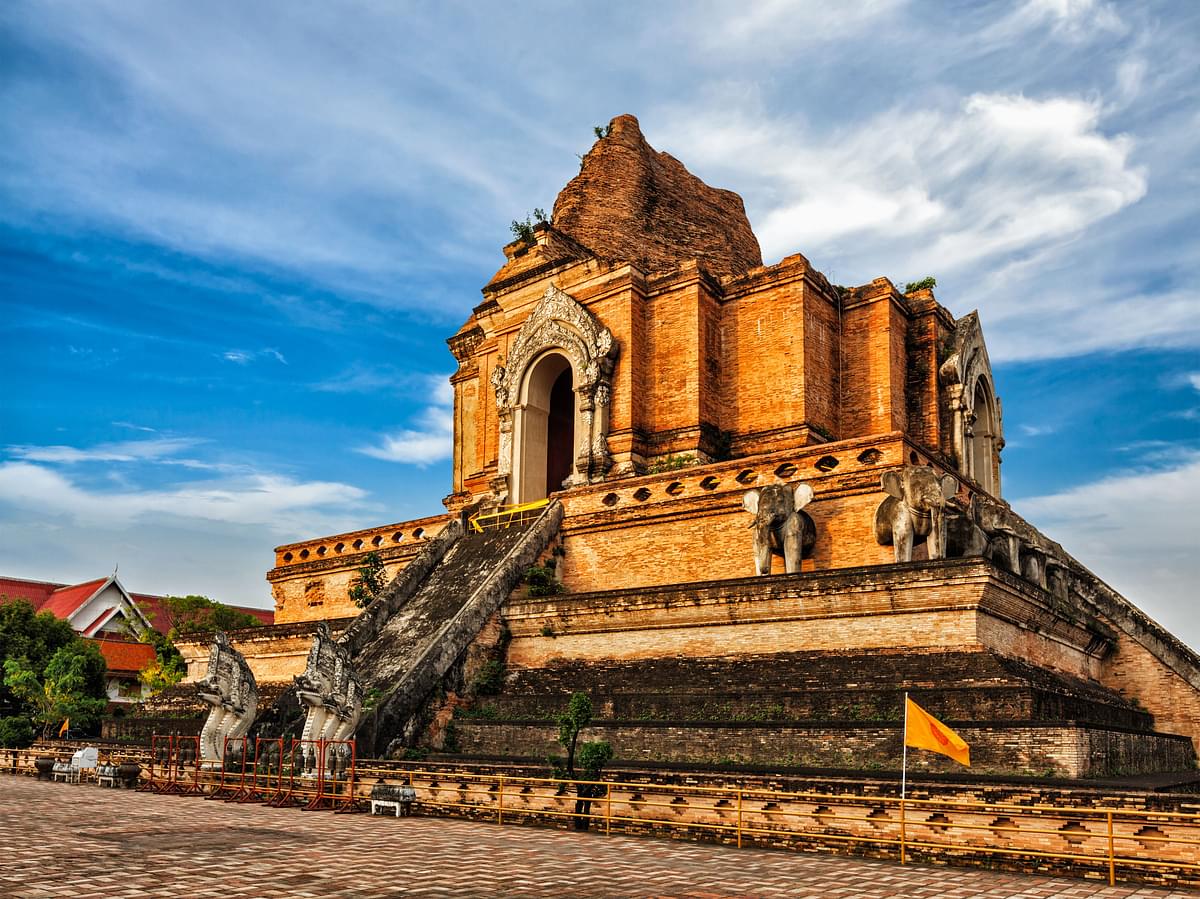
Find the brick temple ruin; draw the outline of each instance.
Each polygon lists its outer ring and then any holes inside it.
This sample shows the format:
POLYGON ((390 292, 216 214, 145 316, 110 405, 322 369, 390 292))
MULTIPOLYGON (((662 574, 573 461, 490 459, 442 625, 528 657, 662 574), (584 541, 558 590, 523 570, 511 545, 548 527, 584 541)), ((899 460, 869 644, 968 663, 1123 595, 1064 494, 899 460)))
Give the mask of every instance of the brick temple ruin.
MULTIPOLYGON (((976 312, 957 319, 926 288, 904 294, 884 277, 853 288, 833 285, 799 253, 766 266, 738 195, 705 185, 673 157, 650 148, 632 116, 620 116, 556 199, 551 220, 504 248, 505 261, 448 347, 455 357, 453 482, 442 514, 279 547, 269 577, 276 603, 276 625, 230 635, 263 690, 258 726, 297 726, 297 702, 360 687, 374 697, 360 714, 329 725, 355 734, 362 754, 396 754, 419 745, 497 759, 543 759, 554 752, 555 717, 573 690, 589 692, 599 715, 591 733, 612 743, 618 761, 871 769, 898 768, 903 691, 955 726, 972 745, 973 772, 1078 777, 1190 771, 1200 749, 1200 658, 1022 518, 1002 499, 1002 411, 976 312), (362 614, 346 597, 354 571, 374 550, 394 580, 362 614), (469 523, 502 508, 548 499, 520 525, 475 533, 469 523), (533 596, 521 578, 532 564, 551 565, 562 592, 533 596), (481 696, 478 674, 489 660, 503 663, 504 680, 481 696), (318 686, 286 691, 296 675, 318 686)), ((955 763, 922 752, 913 762, 930 770, 949 770, 955 763)), ((183 646, 198 680, 208 647, 183 646)))

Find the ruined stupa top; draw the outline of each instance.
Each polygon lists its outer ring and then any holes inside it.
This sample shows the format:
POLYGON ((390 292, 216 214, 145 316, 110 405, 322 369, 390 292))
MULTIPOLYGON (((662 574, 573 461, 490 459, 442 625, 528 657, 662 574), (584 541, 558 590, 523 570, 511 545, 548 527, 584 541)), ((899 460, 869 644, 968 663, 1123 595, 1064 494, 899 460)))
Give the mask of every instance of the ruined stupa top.
POLYGON ((555 228, 607 260, 631 263, 649 274, 670 269, 689 259, 699 259, 704 268, 717 277, 740 274, 762 264, 761 250, 747 218, 741 197, 733 192, 710 187, 687 170, 678 160, 649 146, 634 115, 620 115, 611 121, 608 136, 598 140, 584 158, 580 173, 565 186, 555 201, 552 220, 555 228))

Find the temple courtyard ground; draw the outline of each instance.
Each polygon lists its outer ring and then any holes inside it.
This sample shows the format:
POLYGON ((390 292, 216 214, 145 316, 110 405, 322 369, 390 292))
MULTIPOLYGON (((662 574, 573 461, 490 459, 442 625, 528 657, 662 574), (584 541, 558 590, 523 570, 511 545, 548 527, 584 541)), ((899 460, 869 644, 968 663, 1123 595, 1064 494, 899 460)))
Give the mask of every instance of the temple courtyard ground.
POLYGON ((712 897, 791 896, 862 897, 1192 897, 1200 894, 1128 886, 1111 888, 1093 882, 938 867, 909 866, 812 854, 731 848, 700 844, 418 817, 400 819, 282 809, 34 781, 28 778, 0 775, 0 897, 373 897, 396 896, 712 897))

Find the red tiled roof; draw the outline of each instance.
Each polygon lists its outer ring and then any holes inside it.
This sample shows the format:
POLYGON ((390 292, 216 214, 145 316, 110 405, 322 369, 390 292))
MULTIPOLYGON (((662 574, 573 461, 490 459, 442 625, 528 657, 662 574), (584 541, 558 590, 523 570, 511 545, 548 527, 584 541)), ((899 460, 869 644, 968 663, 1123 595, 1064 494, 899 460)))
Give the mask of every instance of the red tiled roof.
POLYGON ((121 641, 96 639, 91 641, 98 645, 110 672, 139 672, 157 657, 153 645, 121 641))
POLYGON ((85 603, 108 579, 103 578, 81 584, 61 588, 53 593, 42 606, 40 611, 48 611, 63 619, 67 619, 85 603))
POLYGON ((66 585, 61 584, 13 578, 0 577, 0 597, 10 600, 17 599, 25 599, 30 601, 37 610, 50 596, 56 590, 66 585))
MULTIPOLYGON (((107 579, 103 578, 76 585, 66 585, 15 578, 0 577, 0 598, 16 599, 21 598, 29 600, 37 610, 50 612, 61 618, 66 619, 88 600, 107 579)), ((162 605, 163 597, 149 594, 131 593, 130 595, 155 630, 165 634, 170 627, 162 605)), ((274 610, 239 606, 231 606, 253 616, 264 625, 274 624, 274 610)), ((86 632, 96 625, 97 618, 81 631, 86 632)), ((108 614, 106 610, 101 617, 108 614)))

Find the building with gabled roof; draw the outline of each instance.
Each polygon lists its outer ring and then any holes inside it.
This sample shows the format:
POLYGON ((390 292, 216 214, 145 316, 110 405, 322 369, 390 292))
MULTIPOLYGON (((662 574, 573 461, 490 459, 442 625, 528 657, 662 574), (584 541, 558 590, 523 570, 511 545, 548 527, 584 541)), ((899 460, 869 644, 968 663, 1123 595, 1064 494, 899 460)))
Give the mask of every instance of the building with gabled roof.
MULTIPOLYGON (((134 637, 148 629, 165 634, 170 626, 162 596, 129 592, 114 573, 110 576, 71 585, 10 577, 0 577, 0 603, 21 599, 28 601, 37 612, 46 612, 68 622, 77 633, 97 644, 106 662, 108 699, 114 703, 127 703, 139 700, 145 695, 138 674, 156 658, 153 645, 138 642, 134 637)), ((274 616, 271 610, 234 606, 238 610, 251 614, 264 624, 272 624, 274 616)))

